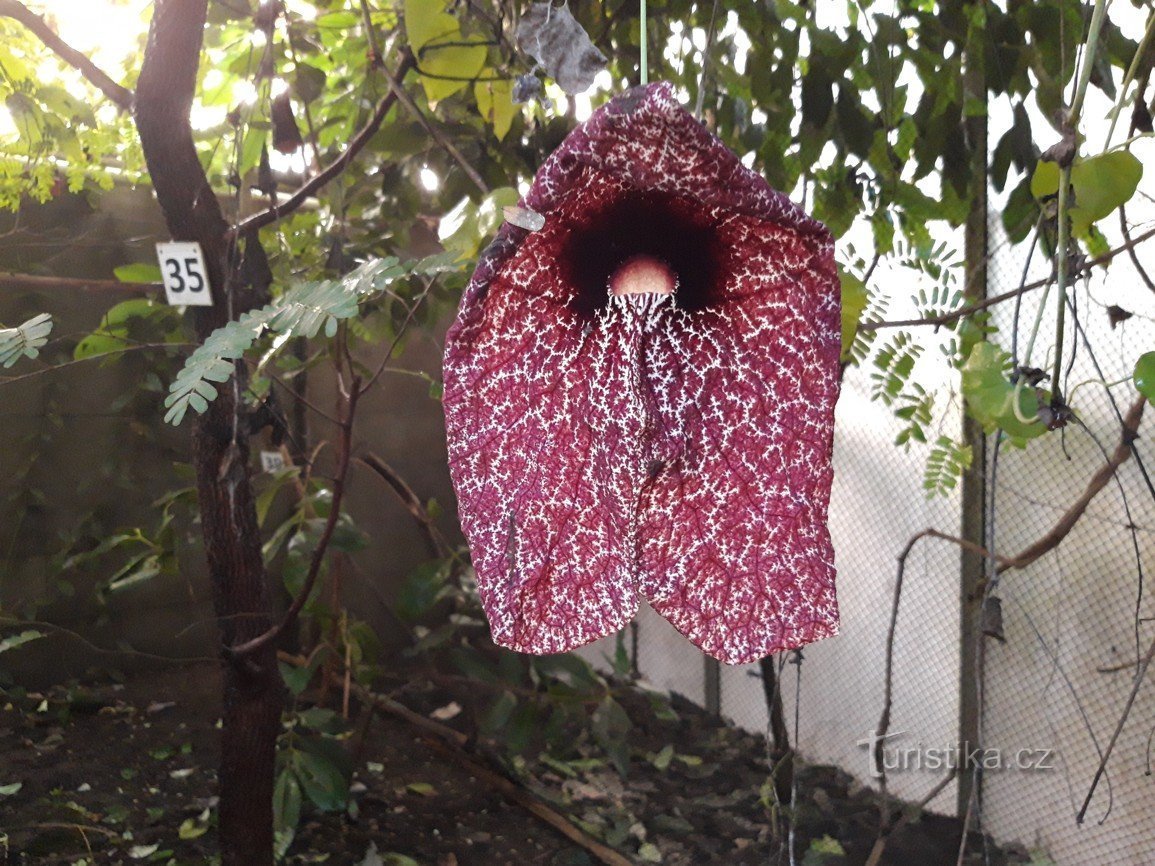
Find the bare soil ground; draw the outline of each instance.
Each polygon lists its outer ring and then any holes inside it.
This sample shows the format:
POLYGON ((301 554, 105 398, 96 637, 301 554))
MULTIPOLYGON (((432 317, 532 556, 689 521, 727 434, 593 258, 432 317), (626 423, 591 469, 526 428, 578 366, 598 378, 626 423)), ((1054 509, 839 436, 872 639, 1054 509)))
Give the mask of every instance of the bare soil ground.
MULTIPOLYGON (((19 782, 16 792, 0 796, 0 864, 212 863, 215 848, 214 799, 219 703, 217 669, 203 665, 142 674, 122 685, 96 684, 53 693, 34 708, 0 707, 0 791, 19 782)), ((631 718, 629 775, 624 780, 591 742, 588 761, 552 766, 533 759, 514 763, 517 785, 631 862, 762 864, 790 863, 759 794, 768 773, 763 739, 727 725, 675 696, 676 718, 657 719, 644 695, 626 693, 619 698, 631 718)), ((357 763, 352 807, 345 815, 307 812, 285 862, 291 864, 536 864, 576 866, 598 862, 596 857, 506 797, 492 778, 493 759, 448 747, 399 717, 378 712, 357 715, 349 746, 357 763)), ((832 767, 802 767, 799 774, 795 861, 806 866, 865 863, 874 842, 879 815, 875 796, 832 767), (845 854, 821 854, 810 842, 827 836, 838 842, 845 854)), ((921 866, 956 863, 961 822, 926 813, 890 840, 881 863, 921 866)), ((430 687, 404 693, 404 702, 424 715, 457 699, 452 690, 430 687)), ((1028 862, 996 850, 989 864, 1028 862)), ((469 734, 468 712, 446 722, 469 734)))

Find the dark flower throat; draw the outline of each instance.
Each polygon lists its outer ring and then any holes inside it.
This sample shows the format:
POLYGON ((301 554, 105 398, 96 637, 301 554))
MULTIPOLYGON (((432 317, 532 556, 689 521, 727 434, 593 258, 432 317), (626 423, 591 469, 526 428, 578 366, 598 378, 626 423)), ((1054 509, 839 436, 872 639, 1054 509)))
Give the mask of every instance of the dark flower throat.
POLYGON ((613 201, 588 217, 569 234, 559 257, 563 277, 578 287, 574 305, 579 313, 590 317, 608 303, 610 277, 627 261, 639 255, 652 256, 669 265, 677 276, 677 305, 688 310, 703 310, 717 297, 723 266, 721 247, 715 228, 702 208, 690 199, 664 193, 632 192, 613 201))

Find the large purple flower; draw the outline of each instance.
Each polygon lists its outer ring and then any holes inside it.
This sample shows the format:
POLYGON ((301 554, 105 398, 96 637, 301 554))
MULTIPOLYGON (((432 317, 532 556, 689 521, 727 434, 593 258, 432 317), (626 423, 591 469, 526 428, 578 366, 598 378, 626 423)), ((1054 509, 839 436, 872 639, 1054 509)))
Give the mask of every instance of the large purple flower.
POLYGON ((639 593, 698 647, 727 663, 743 663, 831 635, 837 631, 833 554, 826 522, 830 487, 833 414, 839 386, 839 291, 829 232, 751 171, 679 105, 669 84, 634 89, 610 102, 570 134, 539 172, 522 204, 545 217, 545 227, 534 233, 507 223, 480 259, 446 343, 444 396, 451 471, 485 609, 497 644, 534 654, 565 651, 618 630, 636 614, 639 593))

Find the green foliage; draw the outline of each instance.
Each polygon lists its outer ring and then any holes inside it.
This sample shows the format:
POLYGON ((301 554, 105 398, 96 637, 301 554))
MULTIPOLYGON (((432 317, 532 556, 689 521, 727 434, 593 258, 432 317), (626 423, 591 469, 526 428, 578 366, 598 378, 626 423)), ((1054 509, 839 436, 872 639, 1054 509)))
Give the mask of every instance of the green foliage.
POLYGON ((0 328, 0 367, 9 368, 23 357, 35 359, 39 355, 39 351, 46 343, 53 326, 52 318, 47 314, 40 314, 13 328, 0 328))
POLYGON ((442 0, 405 0, 404 9, 406 31, 411 48, 418 61, 423 87, 431 103, 455 94, 480 75, 487 55, 487 47, 483 40, 469 39, 463 33, 458 19, 446 9, 450 5, 442 0))
POLYGON ((871 362, 876 369, 871 375, 871 395, 873 399, 878 399, 888 406, 894 404, 910 380, 916 362, 924 350, 908 332, 900 331, 880 348, 871 362))
POLYGON ((445 249, 458 255, 461 260, 470 260, 475 258, 485 239, 494 233, 503 221, 503 208, 517 203, 519 197, 517 191, 508 186, 491 191, 480 203, 475 203, 466 196, 441 219, 438 230, 439 239, 445 249))
POLYGON ((493 78, 492 71, 489 75, 483 74, 481 79, 474 85, 474 93, 480 115, 493 127, 494 134, 499 141, 505 139, 519 110, 512 100, 513 85, 512 81, 493 78))
POLYGON ((802 866, 836 866, 846 862, 846 851, 837 839, 827 835, 812 840, 801 861, 802 866))
POLYGON ((72 355, 76 361, 104 355, 114 356, 118 353, 139 343, 149 341, 149 337, 155 337, 158 342, 180 342, 182 338, 181 317, 175 308, 149 300, 137 298, 116 304, 105 313, 97 330, 84 338, 76 346, 72 355))
POLYGON ((17 648, 21 646, 46 636, 43 632, 32 629, 28 629, 18 633, 12 634, 0 640, 0 654, 17 648))
POLYGON ((954 441, 949 437, 941 435, 936 440, 928 456, 922 486, 929 496, 946 495, 953 491, 962 475, 972 465, 973 451, 969 444, 954 441))
POLYGON ((860 317, 867 307, 869 296, 866 286, 860 279, 839 267, 839 273, 841 288, 841 356, 844 362, 850 359, 860 317))
POLYGON ((629 753, 626 738, 632 724, 629 717, 621 705, 608 694, 595 711, 592 718, 593 734, 599 745, 606 751, 618 772, 623 778, 628 775, 629 753))
POLYGON ((999 430, 1006 434, 1007 442, 1023 448, 1027 441, 1043 434, 1047 429, 1038 417, 1040 400, 1036 390, 1021 382, 1012 382, 1009 377, 1009 355, 992 342, 983 341, 974 346, 962 369, 961 388, 967 403, 967 411, 989 433, 999 430))
POLYGON ((202 414, 218 392, 213 383, 225 383, 233 377, 235 364, 266 331, 288 338, 297 337, 313 338, 322 329, 327 337, 334 337, 340 321, 354 317, 363 301, 382 292, 392 283, 399 279, 416 275, 433 275, 452 268, 452 257, 440 254, 423 259, 403 263, 392 257, 367 263, 341 279, 304 283, 290 288, 280 298, 260 309, 246 313, 213 333, 190 357, 174 381, 164 405, 169 408, 164 420, 177 426, 190 408, 202 414))
POLYGON ((1149 400, 1155 400, 1155 352, 1147 352, 1137 359, 1133 373, 1133 381, 1137 390, 1149 400))
POLYGON ((274 816, 275 852, 278 859, 285 855, 292 843, 306 803, 322 812, 343 812, 349 804, 349 788, 352 778, 352 761, 344 745, 344 737, 348 730, 348 724, 337 712, 319 707, 312 707, 289 714, 285 721, 285 729, 278 744, 276 777, 274 788, 274 816))
MULTIPOLYGON (((1072 235, 1090 243, 1094 223, 1108 216, 1131 199, 1143 174, 1143 165, 1130 151, 1119 150, 1100 154, 1083 159, 1076 159, 1071 166, 1071 186, 1074 196, 1074 202, 1069 211, 1072 235)), ((1041 200, 1057 195, 1060 170, 1057 162, 1039 161, 1031 181, 1030 189, 1035 198, 1041 200)))
POLYGON ((895 417, 906 423, 896 436, 895 444, 908 451, 913 442, 927 444, 926 428, 932 423, 935 397, 935 392, 928 392, 918 381, 910 384, 910 390, 899 395, 897 401, 900 405, 894 411, 895 417))

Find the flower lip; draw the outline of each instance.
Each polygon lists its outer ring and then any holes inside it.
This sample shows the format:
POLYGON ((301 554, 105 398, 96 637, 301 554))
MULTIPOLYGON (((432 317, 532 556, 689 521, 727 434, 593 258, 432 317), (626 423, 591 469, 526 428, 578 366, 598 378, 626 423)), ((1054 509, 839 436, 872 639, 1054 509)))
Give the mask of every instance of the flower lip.
POLYGON ((573 305, 579 313, 590 316, 608 303, 610 282, 630 261, 642 257, 664 263, 671 271, 677 288, 678 306, 691 311, 706 308, 717 298, 724 273, 724 257, 717 229, 706 210, 692 199, 663 192, 631 190, 593 213, 572 228, 564 240, 558 257, 563 277, 575 287, 573 305))

